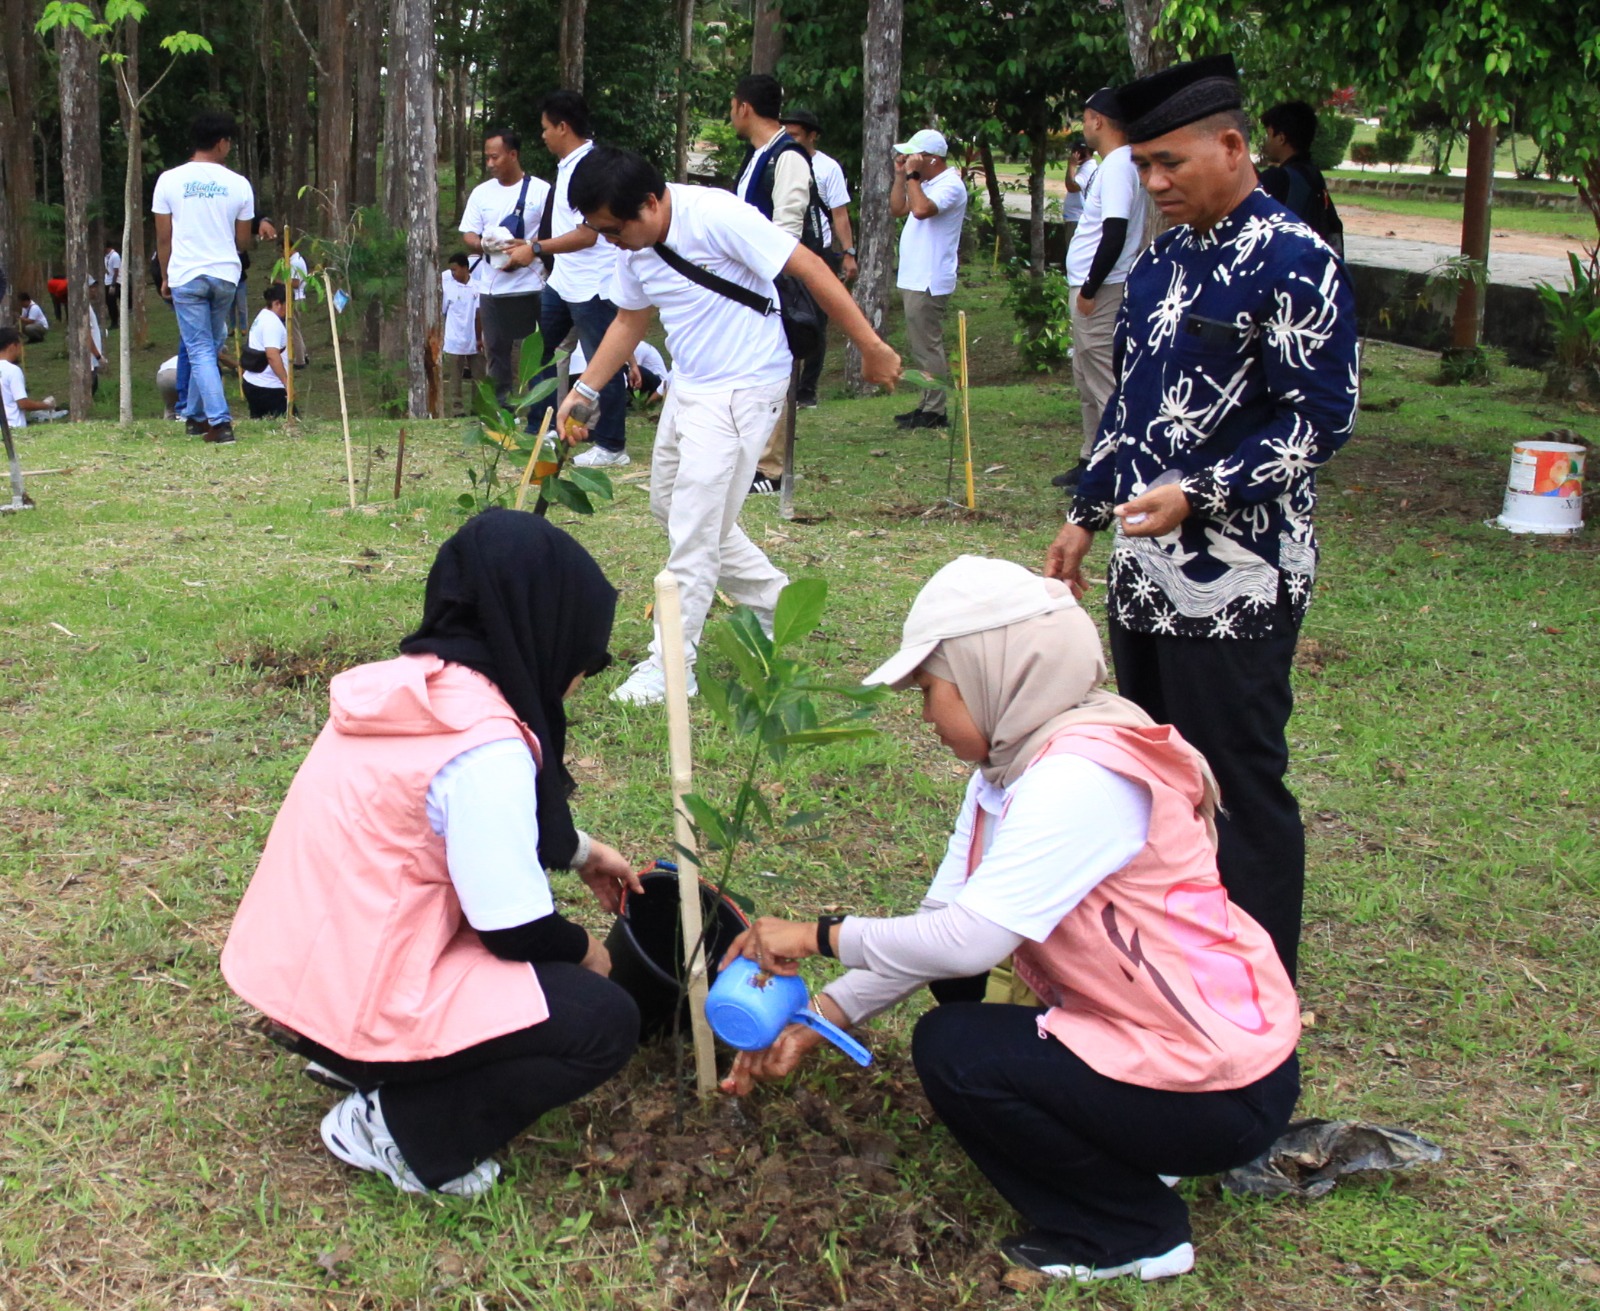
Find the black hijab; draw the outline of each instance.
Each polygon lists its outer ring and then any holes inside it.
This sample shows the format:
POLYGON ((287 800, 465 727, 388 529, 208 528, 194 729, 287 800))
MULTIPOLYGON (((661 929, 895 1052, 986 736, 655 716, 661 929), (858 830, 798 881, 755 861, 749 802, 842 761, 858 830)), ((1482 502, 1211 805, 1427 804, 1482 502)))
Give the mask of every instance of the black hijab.
POLYGON ((565 765, 566 721, 563 696, 578 674, 591 675, 606 667, 617 594, 595 561, 578 542, 540 516, 506 509, 491 509, 471 519, 441 546, 427 579, 422 625, 399 644, 402 654, 428 653, 475 670, 493 682, 541 745, 542 763, 537 775, 539 859, 546 868, 567 868, 579 842, 567 800, 576 787, 565 765))

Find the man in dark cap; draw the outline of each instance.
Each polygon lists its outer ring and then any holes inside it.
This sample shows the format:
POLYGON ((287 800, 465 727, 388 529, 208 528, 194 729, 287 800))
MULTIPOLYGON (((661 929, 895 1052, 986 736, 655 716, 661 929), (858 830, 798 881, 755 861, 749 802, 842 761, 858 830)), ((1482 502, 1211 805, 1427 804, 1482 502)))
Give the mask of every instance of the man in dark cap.
POLYGON ((1071 295, 1072 373, 1081 401, 1082 431, 1077 467, 1053 480, 1056 486, 1075 487, 1083 475, 1097 435, 1103 411, 1114 387, 1113 343, 1127 275, 1146 241, 1149 205, 1129 148, 1116 95, 1110 88, 1102 88, 1089 96, 1084 109, 1084 140, 1103 160, 1085 190, 1081 214, 1067 251, 1065 269, 1071 295))
POLYGON ((1066 522, 1049 551, 1045 571, 1081 589, 1084 562, 1095 532, 1115 527, 1108 577, 1109 639, 1120 691, 1199 748, 1216 772, 1226 813, 1218 815, 1220 873, 1232 900, 1268 929, 1291 976, 1296 970, 1304 874, 1304 835, 1295 798, 1285 785, 1291 661, 1316 566, 1314 471, 1349 438, 1358 405, 1357 335, 1350 281, 1330 247, 1257 188, 1234 61, 1223 56, 1168 68, 1117 91, 1134 157, 1155 203, 1173 225, 1139 259, 1128 280, 1117 340, 1117 383, 1066 522))
MULTIPOLYGON (((824 210, 822 257, 832 270, 848 282, 857 276, 858 265, 849 211, 850 194, 843 169, 837 161, 817 147, 823 125, 809 109, 797 108, 782 112, 779 118, 786 132, 803 146, 810 156, 817 192, 824 210)), ((818 385, 827 350, 826 322, 824 320, 819 346, 802 366, 797 389, 797 405, 801 408, 816 408, 818 404, 818 385)))

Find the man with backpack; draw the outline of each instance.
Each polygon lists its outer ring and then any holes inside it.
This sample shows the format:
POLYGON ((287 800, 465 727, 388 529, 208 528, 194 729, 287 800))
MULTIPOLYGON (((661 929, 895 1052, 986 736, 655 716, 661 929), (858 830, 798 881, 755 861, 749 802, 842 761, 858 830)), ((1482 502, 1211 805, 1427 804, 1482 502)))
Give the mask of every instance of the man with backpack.
POLYGON ((1343 227, 1325 181, 1309 154, 1319 126, 1316 111, 1305 101, 1290 101, 1275 105, 1263 114, 1261 122, 1266 134, 1263 155, 1271 166, 1260 174, 1259 184, 1268 194, 1313 229, 1342 259, 1344 254, 1343 227))
POLYGON ((539 328, 544 271, 526 238, 536 231, 550 185, 524 172, 520 162, 520 134, 508 129, 496 129, 485 135, 484 162, 491 176, 471 192, 458 228, 470 253, 484 255, 487 264, 480 307, 488 373, 503 404, 516 381, 516 363, 521 340, 539 328))
MULTIPOLYGON (((811 156, 802 143, 789 134, 780 120, 782 91, 777 79, 765 74, 749 74, 738 79, 730 106, 730 120, 738 135, 747 142, 747 153, 735 184, 735 194, 815 254, 822 254, 825 217, 815 184, 811 156)), ((777 494, 782 476, 785 435, 780 424, 759 459, 750 494, 777 494)))

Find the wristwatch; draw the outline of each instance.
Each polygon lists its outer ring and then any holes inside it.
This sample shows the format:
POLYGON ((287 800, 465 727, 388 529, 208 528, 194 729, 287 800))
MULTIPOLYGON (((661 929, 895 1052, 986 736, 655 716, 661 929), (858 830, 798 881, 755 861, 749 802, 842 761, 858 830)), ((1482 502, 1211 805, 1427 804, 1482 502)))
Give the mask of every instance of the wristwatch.
POLYGON ((543 253, 541 240, 536 240, 531 243, 532 254, 536 257, 542 257, 543 253))
POLYGON ((857 251, 856 247, 852 246, 847 248, 842 252, 845 256, 853 258, 857 257, 857 251))
POLYGON ((909 172, 905 175, 908 180, 916 180, 920 182, 922 178, 919 172, 909 172))

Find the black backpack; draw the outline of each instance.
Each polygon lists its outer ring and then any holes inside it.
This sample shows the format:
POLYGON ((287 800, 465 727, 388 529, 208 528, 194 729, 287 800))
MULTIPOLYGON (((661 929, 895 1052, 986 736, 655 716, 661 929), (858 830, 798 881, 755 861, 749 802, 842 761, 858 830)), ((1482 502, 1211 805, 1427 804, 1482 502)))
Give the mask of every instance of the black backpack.
MULTIPOLYGON (((771 220, 773 213, 773 192, 777 160, 785 153, 799 151, 806 162, 809 179, 809 195, 799 243, 820 256, 825 250, 824 233, 826 229, 827 212, 820 198, 809 153, 798 141, 784 133, 784 139, 766 154, 760 166, 761 171, 746 192, 746 200, 771 220)), ((747 157, 746 167, 755 153, 752 149, 747 157)))

